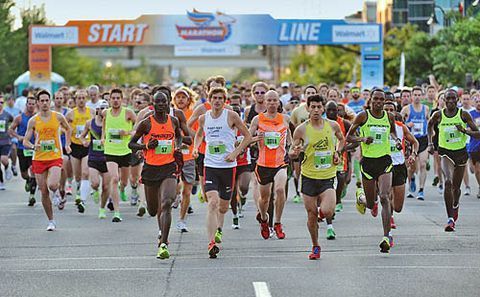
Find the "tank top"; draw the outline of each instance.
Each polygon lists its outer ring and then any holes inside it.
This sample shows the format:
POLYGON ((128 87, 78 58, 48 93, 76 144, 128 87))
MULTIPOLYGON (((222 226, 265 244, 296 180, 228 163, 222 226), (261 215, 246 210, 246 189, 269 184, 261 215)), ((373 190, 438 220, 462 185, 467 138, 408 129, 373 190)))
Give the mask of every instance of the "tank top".
POLYGON ((321 130, 314 128, 309 119, 306 123, 306 139, 305 143, 306 147, 305 152, 305 156, 301 165, 301 174, 312 179, 329 179, 336 176, 337 169, 333 162, 333 155, 335 152, 335 143, 333 133, 330 122, 331 121, 325 118, 323 127, 321 130))
POLYGON ((390 134, 390 138, 391 154, 392 163, 395 167, 395 165, 400 165, 405 163, 405 158, 404 154, 405 148, 405 144, 404 133, 403 128, 404 124, 398 121, 395 121, 395 126, 397 137, 402 140, 402 148, 401 150, 397 149, 396 142, 390 134))
POLYGON ((422 108, 420 112, 416 112, 412 104, 410 104, 409 107, 409 116, 406 121, 408 123, 412 122, 414 124, 410 129, 413 135, 417 138, 423 137, 427 135, 427 126, 426 109, 425 105, 422 105, 422 108))
MULTIPOLYGON (((251 164, 251 161, 250 150, 248 146, 242 153, 237 156, 237 167, 251 164)), ((238 130, 237 132, 236 140, 238 144, 239 144, 243 141, 244 137, 238 130)))
MULTIPOLYGON (((65 147, 66 143, 66 136, 64 132, 65 131, 62 131, 61 136, 61 140, 62 148, 65 147)), ((62 111, 61 112, 64 117, 67 114, 68 110, 67 108, 62 108, 62 111)))
POLYGON ((11 143, 10 138, 8 131, 9 127, 13 121, 13 118, 11 114, 4 110, 0 113, 0 145, 7 145, 11 143))
POLYGON ((128 131, 132 131, 132 123, 126 120, 126 108, 121 106, 121 110, 118 116, 114 116, 111 114, 112 110, 111 108, 107 109, 105 121, 105 137, 104 152, 106 155, 123 156, 132 152, 128 147, 128 143, 130 139, 130 135, 122 136, 120 134, 120 130, 128 131))
MULTIPOLYGON (((21 136, 25 136, 27 130, 28 122, 33 116, 33 114, 29 116, 28 117, 25 113, 21 113, 21 120, 16 130, 17 134, 21 136)), ((25 150, 25 148, 22 141, 19 141, 18 146, 19 149, 24 150, 25 150)), ((32 156, 33 154, 33 150, 28 150, 30 151, 25 155, 25 152, 24 153, 25 157, 26 156, 32 156)), ((33 134, 30 140, 31 143, 34 143, 34 137, 33 134)))
POLYGON ((92 119, 90 126, 90 131, 91 139, 89 147, 88 160, 91 161, 96 161, 105 162, 106 160, 104 153, 104 147, 101 143, 102 127, 97 125, 95 121, 95 119, 92 119))
POLYGON ((175 147, 175 130, 173 126, 172 119, 171 115, 167 115, 167 121, 164 123, 159 123, 152 115, 148 117, 151 127, 149 132, 145 135, 143 137, 144 144, 147 145, 150 139, 154 139, 158 140, 158 147, 151 149, 147 149, 145 153, 145 160, 146 164, 156 166, 160 166, 165 165, 171 163, 175 161, 174 155, 175 147))
POLYGON ((236 161, 230 162, 225 161, 226 156, 227 156, 235 150, 234 146, 236 139, 235 134, 236 136, 235 130, 230 127, 228 123, 228 110, 224 109, 219 117, 215 119, 211 117, 211 111, 207 111, 205 115, 205 122, 204 127, 206 147, 205 154, 204 164, 206 167, 219 168, 232 168, 237 166, 236 161))
POLYGON ((286 141, 288 126, 284 122, 283 114, 278 113, 274 119, 268 118, 265 113, 258 114, 258 131, 264 133, 264 138, 259 141, 259 154, 257 164, 263 167, 277 168, 285 165, 286 145, 286 141))
MULTIPOLYGON (((186 161, 193 160, 192 153, 194 145, 192 140, 192 144, 190 145, 189 145, 188 149, 182 149, 182 153, 184 162, 186 161)), ((187 110, 183 110, 183 112, 187 121, 188 121, 193 113, 193 110, 191 109, 185 109, 187 110)))
POLYGON ((246 121, 247 124, 251 124, 251 122, 256 115, 257 117, 258 113, 256 111, 256 105, 257 104, 253 103, 250 108, 249 114, 248 115, 245 121, 246 121))
POLYGON ((389 136, 391 127, 388 115, 388 113, 382 110, 383 116, 379 119, 375 118, 371 113, 370 110, 367 110, 367 121, 360 128, 360 136, 363 137, 369 137, 369 136, 373 138, 373 142, 367 145, 366 143, 362 142, 361 144, 362 156, 370 158, 379 158, 390 154, 390 147, 389 136))
POLYGON ((356 113, 354 114, 357 114, 364 110, 365 101, 364 99, 360 99, 356 101, 352 100, 346 104, 356 113))
MULTIPOLYGON (((84 113, 80 113, 77 108, 73 108, 73 119, 71 124, 72 132, 71 138, 71 142, 78 145, 82 145, 82 143, 80 139, 79 140, 80 135, 84 132, 86 122, 91 119, 91 115, 89 106, 84 108, 86 109, 84 113)), ((89 139, 89 135, 87 135, 86 139, 88 140, 89 139)))
MULTIPOLYGON (((477 139, 472 137, 471 136, 470 141, 467 145, 468 152, 476 152, 480 151, 480 139, 477 139)), ((480 112, 475 109, 476 110, 470 111, 470 114, 477 128, 480 128, 480 112)))
MULTIPOLYGON (((348 154, 345 150, 340 158, 340 162, 337 166, 337 171, 340 172, 346 172, 348 168, 348 154)), ((336 122, 338 123, 343 136, 346 136, 347 131, 346 130, 343 118, 337 116, 336 122)), ((338 140, 336 139, 338 138, 334 137, 335 142, 338 140)))
POLYGON ((60 136, 61 130, 60 123, 57 118, 57 113, 52 110, 51 115, 49 120, 45 122, 41 117, 39 113, 34 119, 35 135, 35 144, 41 146, 33 152, 33 160, 38 161, 47 161, 54 160, 62 158, 62 149, 60 140, 60 136))
POLYGON ((438 125, 439 129, 439 147, 444 149, 451 150, 458 150, 462 149, 466 147, 466 142, 467 138, 465 134, 457 130, 458 129, 454 126, 458 124, 466 129, 466 123, 462 120, 461 115, 462 110, 458 109, 457 113, 451 118, 447 117, 445 113, 445 109, 443 109, 441 115, 441 119, 438 125))

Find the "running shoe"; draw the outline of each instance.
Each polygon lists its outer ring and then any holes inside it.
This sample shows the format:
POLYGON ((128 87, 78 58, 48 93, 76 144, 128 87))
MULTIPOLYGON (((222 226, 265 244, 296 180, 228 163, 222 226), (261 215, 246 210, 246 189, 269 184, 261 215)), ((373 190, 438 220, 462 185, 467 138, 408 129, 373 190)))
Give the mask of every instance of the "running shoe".
POLYGON ((185 222, 186 221, 180 220, 178 221, 176 226, 178 230, 182 233, 184 233, 188 232, 187 226, 185 222))
POLYGON ((394 217, 392 215, 390 221, 391 229, 396 229, 397 226, 396 225, 394 221, 394 217))
POLYGON ((267 215, 267 219, 265 221, 261 221, 260 227, 261 235, 266 241, 270 236, 270 232, 268 224, 268 213, 267 215))
POLYGON ((269 227, 269 231, 270 235, 269 233, 269 238, 273 238, 275 235, 275 231, 273 227, 269 227))
POLYGON ((301 198, 297 193, 293 198, 293 203, 301 203, 301 198))
POLYGON ((346 196, 347 190, 347 186, 345 186, 341 193, 340 198, 342 199, 346 196))
POLYGON ((394 246, 393 236, 389 236, 388 235, 390 248, 393 248, 394 246))
POLYGON ((198 199, 200 203, 205 203, 205 200, 203 196, 201 190, 198 194, 198 199))
POLYGON ((223 232, 222 231, 220 228, 218 228, 215 234, 215 243, 221 243, 222 241, 223 232))
POLYGON ((143 217, 146 212, 146 210, 145 206, 143 202, 142 201, 139 205, 138 209, 137 210, 137 214, 135 214, 139 217, 143 217))
POLYGON ((362 186, 362 185, 361 181, 357 181, 356 183, 356 187, 359 188, 363 187, 362 186))
POLYGON ((465 190, 464 196, 465 195, 466 196, 470 196, 471 195, 471 191, 470 187, 466 187, 465 190))
POLYGON ((426 166, 426 170, 429 171, 430 171, 431 166, 429 161, 427 161, 426 166))
POLYGON ((115 212, 113 218, 112 217, 112 222, 122 222, 122 219, 119 212, 115 212))
POLYGON ((439 182, 439 177, 437 176, 435 176, 432 183, 432 186, 437 186, 439 182))
POLYGON ((0 190, 6 190, 5 186, 3 182, 0 182, 0 190))
POLYGON ((28 201, 28 206, 33 207, 36 202, 34 195, 30 195, 29 202, 28 201))
POLYGON ((192 187, 191 194, 194 195, 197 193, 198 187, 197 185, 193 185, 192 187))
POLYGON ((125 188, 122 192, 122 190, 119 190, 120 195, 120 199, 125 202, 128 201, 128 197, 126 193, 125 188))
POLYGON ((8 167, 5 171, 5 179, 8 181, 12 179, 13 175, 11 168, 12 167, 8 167))
POLYGON ((447 222, 447 223, 444 230, 446 232, 454 232, 455 230, 455 221, 453 219, 449 219, 447 222))
POLYGON ((414 196, 412 192, 409 192, 407 196, 407 198, 414 198, 414 196))
POLYGON ((177 209, 181 201, 182 196, 181 195, 177 195, 176 198, 172 204, 172 208, 175 209, 177 209))
POLYGON ((239 221, 238 217, 234 217, 232 221, 233 221, 232 225, 232 229, 235 230, 236 230, 240 229, 239 222, 239 221))
POLYGON ((378 203, 379 205, 378 201, 375 201, 374 204, 373 208, 371 210, 371 214, 374 218, 377 217, 378 213, 378 203))
POLYGON ((162 243, 158 249, 157 255, 157 259, 168 259, 170 256, 170 254, 168 250, 168 246, 164 243, 162 243))
POLYGON ((77 195, 75 199, 75 205, 77 205, 78 206, 82 201, 79 195, 77 195))
POLYGON ((242 196, 241 192, 240 195, 240 204, 242 208, 246 203, 247 202, 247 198, 246 196, 242 196))
POLYGON ((283 230, 283 225, 280 223, 275 223, 274 226, 274 230, 278 239, 283 239, 287 236, 286 235, 283 230))
POLYGON ((25 190, 26 192, 30 192, 31 186, 29 181, 28 179, 25 183, 25 190))
POLYGON ((98 218, 101 219, 106 219, 106 209, 103 208, 99 208, 98 218))
POLYGON ((14 177, 18 176, 18 172, 16 166, 12 166, 12 170, 13 176, 16 176, 14 177))
POLYGON ((99 203, 100 195, 99 191, 97 190, 96 190, 92 192, 91 195, 93 200, 95 204, 98 204, 99 203))
POLYGON ((341 203, 337 204, 336 204, 335 208, 335 212, 339 212, 343 211, 343 204, 341 203))
POLYGON ((364 213, 365 215, 366 207, 363 201, 362 203, 362 198, 364 202, 365 196, 364 192, 362 188, 358 188, 356 191, 356 208, 359 213, 363 215, 364 213))
POLYGON ((82 201, 77 205, 77 209, 79 213, 84 213, 85 211, 85 206, 83 201, 82 201))
POLYGON ((410 192, 415 193, 416 191, 416 184, 415 177, 413 177, 412 179, 411 177, 410 184, 410 192))
POLYGON ((439 184, 438 189, 438 193, 441 195, 443 195, 444 191, 443 184, 439 184))
POLYGON ((216 241, 211 241, 208 246, 208 250, 209 256, 211 259, 217 258, 217 254, 219 253, 219 249, 215 242, 216 241))
POLYGON ((137 191, 137 190, 132 188, 130 198, 130 205, 132 206, 136 206, 138 202, 139 196, 138 192, 137 191))
POLYGON ((312 247, 312 251, 309 255, 309 260, 315 260, 320 259, 320 256, 321 250, 320 246, 314 246, 312 247))
POLYGON ((260 212, 257 212, 256 219, 259 224, 261 224, 262 223, 261 216, 260 212))
POLYGON ((390 241, 389 237, 385 236, 384 236, 380 244, 379 245, 381 254, 382 253, 389 253, 390 247, 390 241))
POLYGON ((50 231, 54 231, 56 228, 56 223, 53 221, 49 221, 48 226, 47 224, 47 229, 45 230, 50 231))
POLYGON ((111 198, 110 197, 107 204, 107 208, 111 211, 114 211, 114 207, 113 202, 111 198))
POLYGON ((65 190, 66 194, 66 195, 70 195, 71 196, 73 191, 72 188, 72 187, 71 183, 67 183, 65 190))
POLYGON ((187 210, 188 215, 189 214, 193 214, 194 212, 193 208, 190 206, 189 206, 187 210))
POLYGON ((67 201, 66 198, 61 198, 58 207, 59 210, 63 210, 67 201))
POLYGON ((424 201, 424 193, 423 191, 419 191, 417 195, 417 199, 423 201, 424 201))
POLYGON ((334 240, 336 238, 336 234, 333 228, 328 228, 326 234, 327 241, 328 240, 334 240))
POLYGON ((456 206, 458 207, 453 207, 453 218, 454 222, 457 222, 458 218, 459 210, 459 205, 456 206))
POLYGON ((53 195, 53 205, 56 207, 58 207, 60 203, 60 196, 57 190, 53 195))

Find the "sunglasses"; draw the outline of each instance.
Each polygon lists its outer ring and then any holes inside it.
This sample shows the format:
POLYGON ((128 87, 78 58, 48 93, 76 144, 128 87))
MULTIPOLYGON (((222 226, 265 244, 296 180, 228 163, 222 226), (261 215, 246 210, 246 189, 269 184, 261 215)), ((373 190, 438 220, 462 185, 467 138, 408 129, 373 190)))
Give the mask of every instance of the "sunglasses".
POLYGON ((0 104, 4 104, 4 101, 0 101, 0 104))
POLYGON ((142 101, 135 101, 136 104, 142 104, 144 102, 142 101))
POLYGON ((263 95, 267 92, 263 91, 257 91, 255 92, 254 93, 254 94, 259 95, 263 95))

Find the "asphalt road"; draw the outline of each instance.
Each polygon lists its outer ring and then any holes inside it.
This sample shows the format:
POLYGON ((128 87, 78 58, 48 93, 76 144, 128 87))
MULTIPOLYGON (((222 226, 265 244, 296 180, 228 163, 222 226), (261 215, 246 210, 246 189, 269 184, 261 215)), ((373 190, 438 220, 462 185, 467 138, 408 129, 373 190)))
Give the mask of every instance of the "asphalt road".
POLYGON ((231 230, 231 213, 226 218, 223 246, 217 260, 208 259, 205 226, 205 206, 193 198, 194 214, 188 217, 189 233, 180 234, 175 228, 179 210, 174 210, 174 220, 170 240, 171 259, 167 260, 156 260, 156 220, 150 217, 136 218, 136 208, 122 203, 123 223, 111 223, 111 213, 108 220, 98 221, 96 205, 89 200, 85 214, 79 214, 70 199, 64 211, 55 211, 57 226, 56 232, 46 232, 46 218, 39 202, 32 209, 26 206, 27 196, 23 190, 23 183, 17 178, 6 184, 8 190, 0 192, 0 296, 250 296, 480 296, 480 229, 480 199, 476 199, 476 185, 471 196, 462 196, 456 233, 445 233, 442 228, 446 222, 443 199, 431 185, 431 179, 427 181, 426 200, 407 199, 403 213, 395 215, 398 229, 394 230, 395 246, 389 255, 379 253, 378 244, 382 237, 381 217, 374 218, 368 213, 361 217, 354 208, 354 190, 351 184, 344 204, 346 209, 337 215, 334 224, 338 239, 331 241, 325 239, 326 228, 323 223, 320 230, 322 250, 321 260, 309 261, 307 257, 311 247, 306 225, 306 214, 302 204, 294 204, 289 199, 284 214, 285 240, 272 239, 264 240, 260 237, 259 227, 254 218, 255 211, 250 198, 240 230, 231 230))

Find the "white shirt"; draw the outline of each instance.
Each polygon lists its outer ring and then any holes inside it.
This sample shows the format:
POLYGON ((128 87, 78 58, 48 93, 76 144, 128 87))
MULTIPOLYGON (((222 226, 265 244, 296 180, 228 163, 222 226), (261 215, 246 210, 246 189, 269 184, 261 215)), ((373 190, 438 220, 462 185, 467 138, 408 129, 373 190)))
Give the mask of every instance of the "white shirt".
POLYGON ((27 98, 28 97, 22 96, 21 96, 17 98, 15 102, 14 107, 18 109, 22 112, 25 111, 26 104, 27 98))

